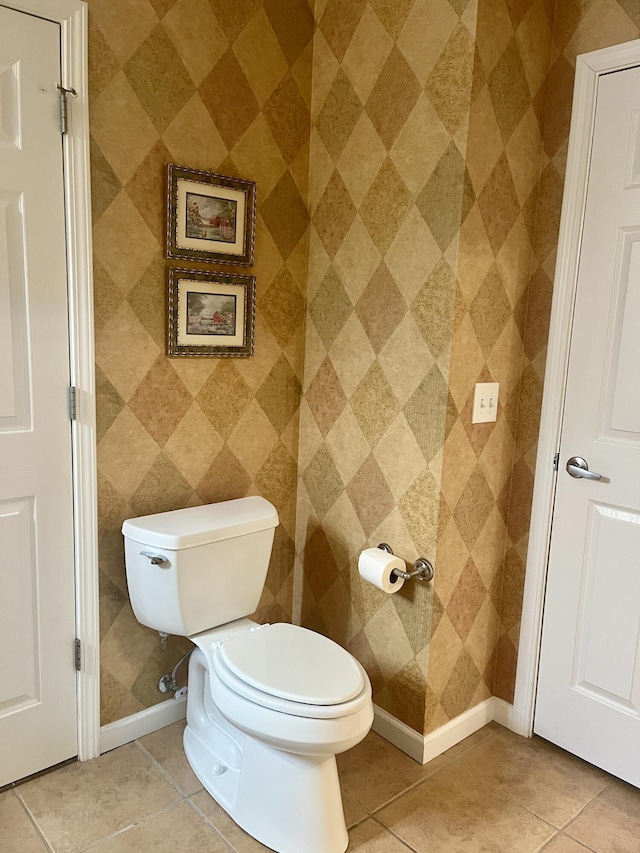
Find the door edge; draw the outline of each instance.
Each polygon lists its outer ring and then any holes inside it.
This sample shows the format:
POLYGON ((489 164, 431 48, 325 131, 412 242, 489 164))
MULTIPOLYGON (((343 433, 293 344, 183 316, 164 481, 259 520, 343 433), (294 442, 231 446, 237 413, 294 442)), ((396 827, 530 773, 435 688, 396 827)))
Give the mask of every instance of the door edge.
POLYGON ((82 645, 82 663, 77 675, 78 756, 81 761, 99 756, 100 706, 100 663, 97 507, 97 456, 94 319, 93 293, 88 83, 88 20, 86 3, 73 0, 59 0, 60 9, 69 8, 71 1, 77 8, 61 22, 63 86, 77 91, 69 112, 69 129, 63 140, 65 167, 65 187, 70 318, 70 352, 71 382, 77 389, 77 419, 72 423, 76 553, 76 631, 82 645))
POLYGON ((579 259, 587 191, 598 84, 601 75, 640 65, 640 39, 577 56, 571 125, 552 302, 548 352, 545 374, 527 558, 513 710, 513 730, 524 736, 531 736, 533 728, 544 602, 555 490, 557 474, 553 463, 559 446, 579 259))

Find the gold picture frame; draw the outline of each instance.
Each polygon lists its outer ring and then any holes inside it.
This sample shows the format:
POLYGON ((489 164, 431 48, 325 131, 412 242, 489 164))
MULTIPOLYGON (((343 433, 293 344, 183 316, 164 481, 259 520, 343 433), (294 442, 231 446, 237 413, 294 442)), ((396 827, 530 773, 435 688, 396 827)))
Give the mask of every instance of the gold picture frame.
POLYGON ((256 182, 249 181, 175 165, 167 164, 167 258, 243 266, 252 266, 254 262, 256 205, 256 182))
POLYGON ((251 357, 254 353, 254 343, 256 284, 255 277, 217 272, 169 267, 168 272, 168 355, 175 356, 251 357))

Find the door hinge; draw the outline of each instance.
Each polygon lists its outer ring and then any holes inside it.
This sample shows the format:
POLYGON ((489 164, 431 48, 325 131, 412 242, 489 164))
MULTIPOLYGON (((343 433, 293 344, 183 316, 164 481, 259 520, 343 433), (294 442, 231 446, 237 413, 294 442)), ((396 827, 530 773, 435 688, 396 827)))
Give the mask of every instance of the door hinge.
POLYGON ((559 452, 555 454, 553 462, 553 467, 555 471, 559 471, 559 452))
POLYGON ((73 88, 66 88, 59 84, 58 83, 57 88, 59 91, 59 110, 60 130, 61 134, 66 134, 68 129, 68 95, 72 95, 73 97, 77 97, 77 91, 73 88))
POLYGON ((68 405, 69 417, 72 421, 76 420, 77 416, 77 401, 76 386, 69 386, 68 391, 68 405))
POLYGON ((76 671, 81 671, 82 662, 81 649, 81 641, 79 638, 75 638, 74 643, 74 665, 76 671))

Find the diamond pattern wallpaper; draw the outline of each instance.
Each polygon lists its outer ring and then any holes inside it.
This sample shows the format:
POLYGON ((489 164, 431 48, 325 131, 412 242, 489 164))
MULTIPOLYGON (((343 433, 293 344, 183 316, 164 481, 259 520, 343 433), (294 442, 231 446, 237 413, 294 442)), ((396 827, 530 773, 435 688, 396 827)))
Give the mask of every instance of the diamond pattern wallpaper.
POLYGON ((276 503, 281 519, 258 620, 295 620, 331 636, 357 656, 372 677, 376 703, 422 734, 434 729, 493 694, 512 700, 527 539, 575 60, 578 53, 638 37, 640 16, 628 0, 552 0, 315 0, 207 0, 89 0, 89 33, 98 403, 102 724, 109 723, 163 700, 155 685, 189 644, 173 637, 163 653, 156 634, 138 625, 128 603, 120 528, 125 517, 256 493, 276 503), (251 359, 169 359, 165 353, 164 164, 168 162, 240 176, 258 182, 256 356, 251 359), (358 552, 386 540, 407 562, 424 555, 436 562, 433 585, 408 584, 391 598, 362 582, 356 569, 358 552), (470 425, 471 398, 475 381, 501 382, 497 423, 470 425))
POLYGON ((308 223, 307 209, 313 15, 306 0, 225 3, 206 0, 90 0, 90 112, 94 232, 96 345, 98 387, 101 663, 102 724, 106 724, 167 698, 156 690, 159 678, 172 667, 190 643, 171 637, 167 650, 161 652, 157 635, 137 624, 128 603, 120 525, 126 517, 258 493, 275 503, 281 516, 265 592, 257 616, 261 620, 290 620, 292 611, 299 404, 301 393, 308 223), (243 177, 259 183, 255 273, 257 280, 256 356, 250 359, 170 358, 165 356, 164 164, 168 162, 243 177))
POLYGON ((512 702, 552 284, 576 53, 637 37, 630 4, 547 2, 543 0, 478 0, 477 8, 466 2, 354 3, 329 3, 316 6, 311 145, 309 283, 301 430, 297 545, 304 576, 301 605, 302 621, 342 642, 365 664, 373 682, 376 703, 420 732, 431 732, 492 694, 512 702), (391 599, 362 583, 357 572, 357 552, 386 540, 409 562, 421 553, 435 560, 433 588, 407 585, 391 599), (500 381, 500 402, 496 424, 471 425, 472 388, 477 381, 500 381))
POLYGON ((632 40, 640 37, 640 10, 636 4, 625 0, 588 0, 579 3, 557 0, 555 7, 549 69, 534 105, 537 115, 544 115, 536 216, 528 202, 523 208, 528 234, 532 244, 531 270, 528 284, 517 313, 517 322, 523 342, 522 363, 518 383, 506 404, 506 417, 515 440, 514 453, 509 485, 508 510, 506 490, 498 501, 507 527, 503 572, 499 637, 496 649, 494 693, 509 702, 513 699, 528 534, 550 312, 572 103, 575 61, 577 55, 632 40))
POLYGON ((339 2, 316 5, 311 138, 309 279, 299 465, 301 474, 298 496, 298 558, 305 571, 300 603, 302 623, 331 636, 352 652, 368 669, 376 703, 421 733, 424 729, 431 642, 438 589, 438 537, 444 442, 457 416, 449 376, 461 227, 476 200, 466 157, 473 83, 476 34, 476 2, 339 2), (436 586, 410 583, 391 598, 361 580, 356 566, 359 551, 384 541, 408 562, 422 555, 436 560, 436 586))
MULTIPOLYGON (((512 469, 523 388, 521 383, 530 268, 538 199, 544 111, 535 107, 544 94, 551 47, 552 22, 542 0, 518 4, 497 2, 479 4, 472 99, 466 161, 471 180, 472 196, 468 214, 461 227, 448 388, 453 399, 454 416, 444 445, 438 547, 439 572, 427 691, 426 730, 430 731, 495 692, 498 666, 511 666, 503 655, 498 662, 499 639, 504 630, 505 589, 509 595, 516 564, 504 560, 505 551, 516 544, 508 538, 521 496, 514 491, 512 469), (475 382, 500 381, 500 398, 496 424, 472 424, 470 419, 475 382)), ((539 418, 541 396, 530 395, 525 405, 534 407, 539 418)), ((517 544, 526 551, 526 538, 517 544)))

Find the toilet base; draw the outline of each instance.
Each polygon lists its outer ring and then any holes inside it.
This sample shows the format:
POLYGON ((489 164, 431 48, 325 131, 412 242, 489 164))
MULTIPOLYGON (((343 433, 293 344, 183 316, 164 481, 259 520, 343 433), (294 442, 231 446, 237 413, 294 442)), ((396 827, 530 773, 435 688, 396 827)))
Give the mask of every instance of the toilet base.
POLYGON ((206 665, 196 650, 190 668, 190 683, 187 706, 187 725, 184 735, 184 747, 188 761, 205 788, 240 827, 267 847, 281 853, 345 853, 348 843, 335 756, 308 756, 281 751, 244 734, 221 715, 211 699, 206 665))

